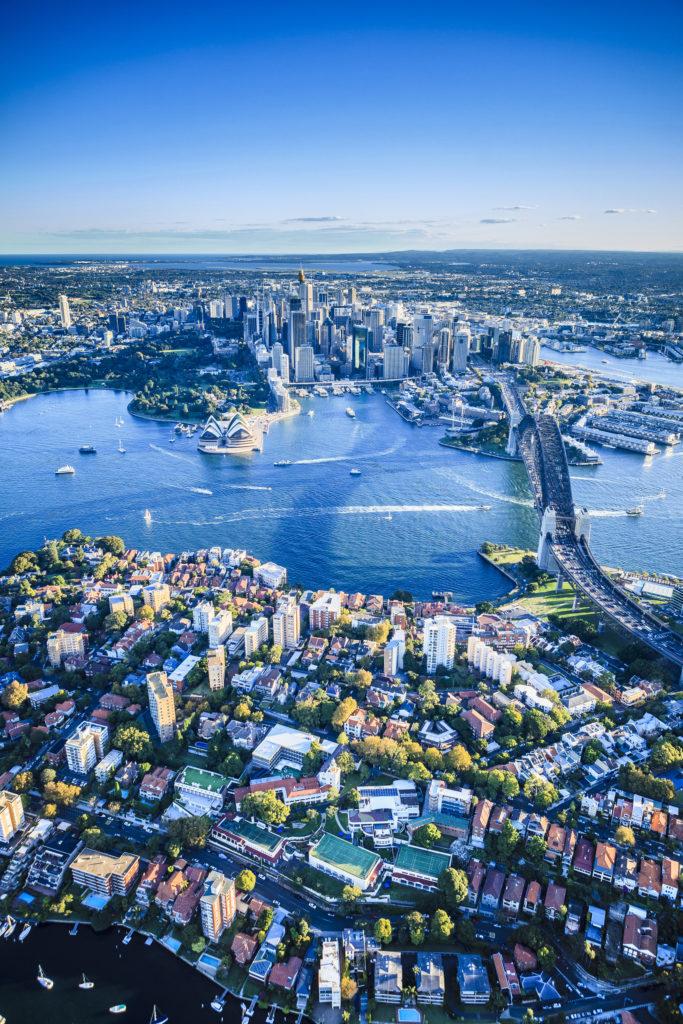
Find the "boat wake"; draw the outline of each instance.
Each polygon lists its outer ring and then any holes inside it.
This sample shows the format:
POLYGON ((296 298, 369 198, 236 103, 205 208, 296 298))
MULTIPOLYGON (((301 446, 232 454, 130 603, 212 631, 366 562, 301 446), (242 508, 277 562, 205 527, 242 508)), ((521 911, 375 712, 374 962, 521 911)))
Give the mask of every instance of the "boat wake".
POLYGON ((439 514, 443 513, 489 511, 488 507, 464 504, 428 504, 391 504, 305 507, 301 508, 282 507, 278 508, 244 509, 226 513, 209 520, 200 521, 179 519, 172 521, 173 525, 189 525, 203 527, 237 523, 246 520, 301 518, 318 518, 328 516, 347 515, 352 516, 381 515, 388 516, 393 514, 416 513, 439 514))
POLYGON ((193 465, 196 465, 195 461, 188 456, 182 455, 166 449, 160 446, 150 442, 149 447, 156 451, 161 453, 175 460, 184 461, 193 465))
POLYGON ((187 489, 192 492, 200 494, 212 495, 214 493, 210 489, 192 486, 188 486, 187 489))

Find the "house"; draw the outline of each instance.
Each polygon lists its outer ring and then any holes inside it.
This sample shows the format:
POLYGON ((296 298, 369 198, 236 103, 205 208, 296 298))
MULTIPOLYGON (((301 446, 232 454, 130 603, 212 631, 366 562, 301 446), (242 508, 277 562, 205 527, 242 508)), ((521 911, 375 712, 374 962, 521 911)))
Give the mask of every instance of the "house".
POLYGON ((513 957, 518 970, 523 972, 535 970, 538 962, 536 955, 530 948, 520 943, 516 943, 513 950, 513 957))
POLYGON ((158 766, 151 772, 144 776, 140 785, 139 794, 141 799, 150 802, 155 802, 163 797, 169 789, 173 774, 171 769, 158 766))
POLYGON ((675 903, 677 899, 678 895, 680 872, 680 863, 668 857, 663 857, 662 862, 661 885, 661 895, 667 899, 675 903))
POLYGON ((586 940, 596 947, 596 949, 600 948, 602 944, 602 938, 606 920, 606 914, 603 908, 593 905, 589 905, 587 913, 586 927, 585 936, 586 940))
POLYGON ((565 922, 565 935, 573 935, 578 933, 580 929, 583 912, 583 905, 580 901, 574 900, 570 900, 567 907, 567 914, 565 922))
POLYGON ((341 1007, 341 969, 338 939, 323 939, 322 944, 318 977, 319 1003, 330 1004, 333 1009, 341 1007))
POLYGON ((647 918, 642 911, 642 915, 631 912, 625 916, 622 946, 623 955, 638 961, 646 967, 650 967, 656 962, 657 954, 657 947, 658 929, 656 920, 647 918))
POLYGON ((258 946, 258 939, 254 936, 239 932, 235 936, 231 945, 231 951, 235 961, 240 967, 244 967, 251 962, 258 946))
POLYGON ((487 829, 493 807, 493 801, 486 799, 482 799, 476 805, 472 821, 471 841, 473 846, 483 848, 487 829))
POLYGON ((584 838, 582 838, 577 841, 573 867, 576 873, 590 877, 592 874, 594 859, 594 848, 591 842, 584 838))
POLYGON ((279 963, 275 963, 271 969, 268 981, 270 985, 280 988, 287 992, 291 991, 294 986, 303 962, 299 957, 292 956, 285 962, 279 963))
POLYGON ((631 892, 636 889, 638 882, 637 860, 629 851, 618 849, 615 860, 615 868, 613 876, 613 884, 620 889, 631 892))
POLYGON ((505 872, 495 867, 490 867, 487 873, 482 892, 481 903, 482 907, 487 907, 495 910, 499 906, 501 896, 505 882, 505 872))
POLYGON ((495 952, 492 957, 492 962, 496 975, 496 979, 501 990, 506 996, 509 1003, 513 1002, 514 998, 521 996, 521 989, 516 969, 514 963, 509 960, 505 960, 500 952, 495 952))
POLYGON ((598 842, 596 846, 593 870, 593 878, 611 884, 614 874, 617 850, 613 844, 602 842, 598 842))
POLYGON ((550 882, 547 888, 544 904, 546 916, 552 920, 558 917, 562 908, 565 904, 566 898, 566 887, 560 886, 550 882))
POLYGON ((528 883, 524 900, 523 908, 526 913, 534 915, 540 903, 542 890, 539 881, 533 880, 528 883))
POLYGON ((424 748, 432 747, 442 752, 450 750, 459 740, 459 733, 443 720, 435 721, 426 720, 420 727, 417 737, 418 742, 422 744, 424 748))
POLYGON ((466 872, 468 880, 468 901, 471 906, 476 906, 479 899, 480 893, 485 875, 485 869, 483 864, 479 860, 472 858, 469 862, 467 866, 466 872))
POLYGON ((649 896, 659 900, 662 890, 661 871, 661 867, 658 862, 647 858, 642 858, 638 878, 638 894, 645 898, 649 896))
POLYGON ((505 913, 512 916, 516 916, 519 911, 525 887, 525 881, 523 877, 512 873, 507 879, 503 893, 502 902, 502 906, 505 913))
POLYGON ((396 1004, 400 1003, 403 987, 403 974, 401 953, 378 951, 375 958, 374 989, 375 1000, 379 1003, 385 1003, 396 1004))
POLYGON ((461 1002, 470 1005, 487 1003, 490 998, 490 986, 486 970, 483 964, 481 957, 470 954, 457 954, 458 966, 457 973, 461 1002))
POLYGON ((425 953, 417 952, 416 979, 417 999, 418 1003, 434 1005, 442 1005, 445 997, 445 975, 442 956, 438 953, 425 953))

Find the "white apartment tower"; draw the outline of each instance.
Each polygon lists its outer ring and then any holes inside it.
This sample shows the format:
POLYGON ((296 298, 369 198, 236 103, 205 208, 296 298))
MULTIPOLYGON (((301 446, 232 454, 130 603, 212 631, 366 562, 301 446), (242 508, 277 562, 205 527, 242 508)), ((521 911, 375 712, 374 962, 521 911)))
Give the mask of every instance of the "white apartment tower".
POLYGON ((273 643, 280 645, 283 651, 294 648, 298 645, 300 634, 300 608, 295 595, 291 594, 280 599, 272 619, 273 643))
POLYGON ((173 689, 164 671, 148 673, 147 681, 150 712, 161 742, 167 742, 175 737, 176 727, 176 715, 173 689))
POLYGON ((427 673, 433 673, 439 665, 449 669, 453 668, 456 650, 456 626, 447 616, 437 616, 424 622, 424 650, 427 660, 427 673))

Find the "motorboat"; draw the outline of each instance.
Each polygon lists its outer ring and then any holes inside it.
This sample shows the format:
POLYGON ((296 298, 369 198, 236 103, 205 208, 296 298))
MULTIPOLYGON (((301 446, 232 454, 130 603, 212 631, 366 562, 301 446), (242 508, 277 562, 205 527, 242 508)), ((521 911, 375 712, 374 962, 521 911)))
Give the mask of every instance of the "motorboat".
POLYGON ((6 920, 7 924, 7 927, 4 935, 5 939, 9 939, 15 930, 17 923, 15 919, 8 915, 6 920))
POLYGON ((147 523, 151 523, 152 521, 152 515, 149 509, 146 509, 144 513, 144 518, 147 523))
POLYGON ((223 1008, 223 1003, 217 995, 212 1001, 210 1005, 213 1010, 217 1012, 222 1012, 223 1008))
POLYGON ((307 415, 308 417, 313 418, 314 416, 314 410, 308 410, 307 415))
POLYGON ((361 471, 360 470, 356 468, 352 468, 350 471, 350 475, 356 476, 361 475, 361 471))
POLYGON ((641 516, 643 513, 643 506, 637 506, 626 510, 626 515, 631 516, 641 516))
POLYGON ((84 454, 95 454, 97 450, 95 446, 91 444, 87 444, 79 447, 79 453, 84 454))
POLYGON ((292 460, 286 459, 282 459, 284 460, 278 460, 273 463, 274 466, 278 467, 291 465, 292 464, 292 460))
POLYGON ((46 976, 43 971, 41 966, 39 964, 38 971, 37 980, 40 985, 48 991, 52 989, 54 984, 53 980, 46 976))
POLYGON ((73 466, 67 464, 55 470, 55 475, 70 475, 75 474, 75 470, 73 466))
POLYGON ((22 942, 27 938, 32 929, 32 923, 27 923, 22 930, 18 937, 19 941, 22 942))
POLYGON ((85 990, 89 990, 94 988, 94 983, 87 978, 84 973, 82 976, 82 981, 78 984, 79 989, 85 990))
POLYGON ((347 416, 351 418, 355 418, 356 415, 354 410, 351 407, 347 407, 345 411, 346 411, 347 416))
POLYGON ((109 1012, 113 1014, 122 1014, 126 1012, 127 1006, 123 1003, 113 1005, 109 1008, 109 1012))

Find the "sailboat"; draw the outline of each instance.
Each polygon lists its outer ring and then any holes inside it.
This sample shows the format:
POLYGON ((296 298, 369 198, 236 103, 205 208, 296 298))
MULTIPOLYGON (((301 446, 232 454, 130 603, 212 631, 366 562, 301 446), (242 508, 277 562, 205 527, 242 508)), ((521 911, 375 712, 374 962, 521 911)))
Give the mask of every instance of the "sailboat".
POLYGON ((42 987, 49 991, 53 988, 54 983, 52 979, 48 978, 44 973, 41 966, 39 964, 37 980, 42 987))
POLYGON ((94 982, 88 980, 85 974, 82 975, 82 980, 79 984, 78 987, 83 990, 88 990, 94 988, 94 982))
POLYGON ((163 1013, 162 1011, 158 1011, 156 1005, 154 1005, 152 1015, 150 1019, 150 1024, 167 1024, 169 1019, 167 1014, 163 1013))
POLYGON ((118 450, 123 455, 126 451, 127 450, 123 447, 121 439, 119 437, 119 441, 118 450))
POLYGON ((152 521, 152 515, 149 509, 147 508, 144 513, 144 518, 147 523, 151 523, 152 521))
POLYGON ((8 915, 7 920, 7 929, 5 932, 5 939, 9 939, 13 933, 16 928, 17 923, 15 919, 8 915))

